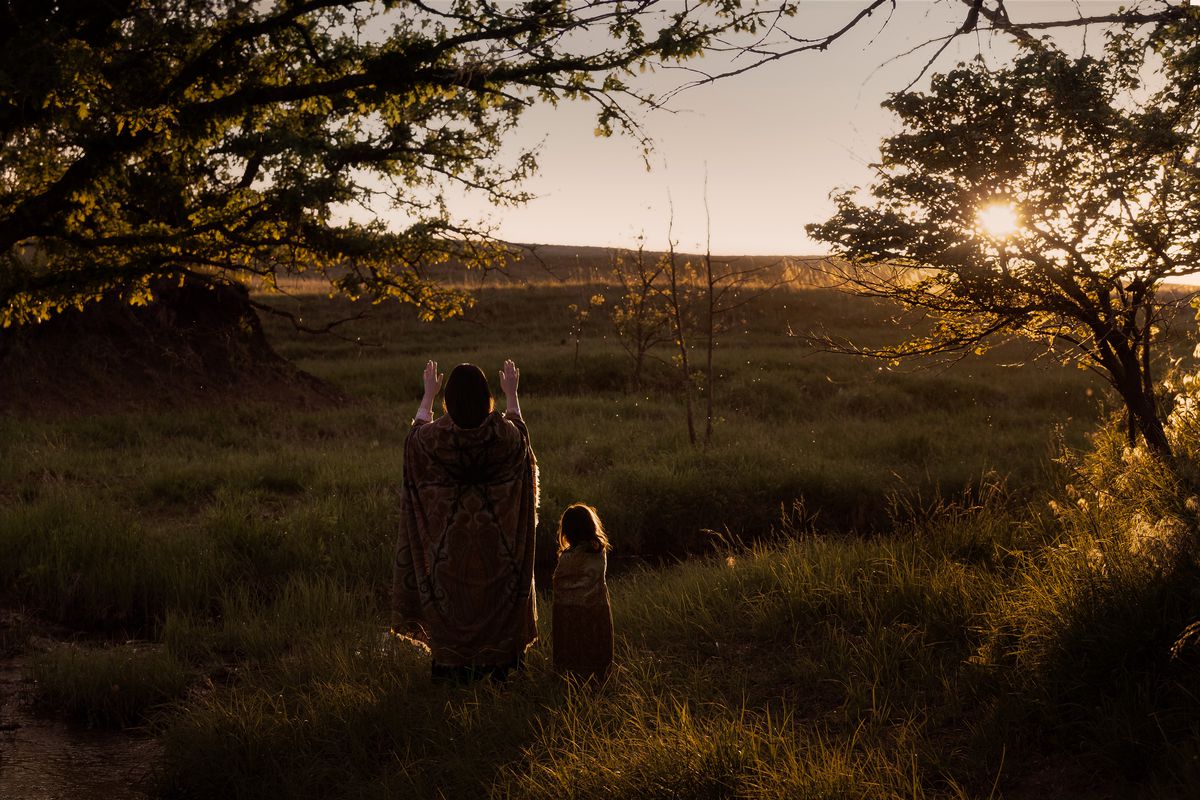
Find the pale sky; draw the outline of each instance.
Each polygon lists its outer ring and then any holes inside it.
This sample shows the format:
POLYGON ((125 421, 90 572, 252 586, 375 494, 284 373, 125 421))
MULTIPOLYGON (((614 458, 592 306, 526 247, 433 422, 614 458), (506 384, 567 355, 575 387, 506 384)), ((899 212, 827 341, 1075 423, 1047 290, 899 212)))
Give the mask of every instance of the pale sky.
MULTIPOLYGON (((799 53, 739 76, 679 94, 671 105, 673 113, 654 111, 642 116, 644 128, 656 143, 647 172, 638 144, 628 137, 596 138, 594 107, 582 102, 535 108, 527 112, 512 143, 515 148, 541 144, 539 173, 525 187, 538 196, 524 207, 493 209, 481 198, 455 198, 452 210, 469 219, 490 218, 502 238, 513 242, 627 247, 643 234, 650 249, 665 248, 672 202, 675 240, 683 251, 703 250, 705 238, 704 184, 707 171, 713 253, 804 255, 824 252, 824 247, 806 237, 804 224, 826 219, 834 209, 827 196, 835 188, 870 183, 869 164, 877 158, 880 139, 894 131, 892 116, 878 106, 886 96, 915 80, 937 45, 903 56, 907 51, 960 25, 966 13, 960 0, 901 0, 886 26, 878 13, 824 52, 799 53)), ((1120 3, 1103 0, 1008 0, 1013 21, 1072 17, 1114 10, 1120 3)), ((790 28, 815 37, 843 26, 862 6, 861 0, 815 0, 790 28)), ((975 34, 959 37, 935 63, 934 71, 944 71, 979 54, 999 62, 1016 52, 1006 40, 975 34)), ((1099 52, 1103 42, 1100 30, 1079 30, 1055 36, 1071 52, 1099 52)), ((665 71, 649 77, 651 90, 660 91, 684 81, 684 74, 665 71)), ((699 65, 714 72, 720 65, 707 58, 699 65)))

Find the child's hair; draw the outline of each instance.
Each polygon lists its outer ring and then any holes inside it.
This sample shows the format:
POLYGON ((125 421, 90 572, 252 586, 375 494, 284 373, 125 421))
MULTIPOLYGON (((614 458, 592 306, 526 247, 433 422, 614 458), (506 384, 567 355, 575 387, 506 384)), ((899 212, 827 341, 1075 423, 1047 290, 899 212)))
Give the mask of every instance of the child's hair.
POLYGON ((558 542, 560 551, 573 547, 590 544, 592 550, 599 552, 610 548, 609 542, 595 509, 583 503, 576 503, 567 507, 561 516, 558 531, 558 542))

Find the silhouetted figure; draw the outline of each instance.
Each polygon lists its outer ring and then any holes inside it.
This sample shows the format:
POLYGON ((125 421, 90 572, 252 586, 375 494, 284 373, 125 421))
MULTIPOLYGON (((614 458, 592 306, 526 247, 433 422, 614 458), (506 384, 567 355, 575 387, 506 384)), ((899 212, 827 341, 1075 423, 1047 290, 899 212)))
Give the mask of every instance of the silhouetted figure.
POLYGON ((553 577, 553 656, 555 670, 561 674, 583 680, 601 680, 608 674, 613 660, 614 634, 609 595, 606 584, 606 553, 610 545, 595 509, 585 504, 573 504, 564 511, 559 524, 558 536, 560 551, 553 577))
POLYGON ((538 483, 537 466, 517 399, 519 371, 509 359, 499 376, 508 405, 505 413, 496 412, 485 375, 470 363, 457 366, 445 382, 444 416, 433 422, 431 408, 443 380, 434 361, 427 362, 424 374, 425 393, 405 443, 400 531, 394 558, 394 632, 429 646, 434 680, 465 681, 487 676, 503 679, 522 665, 524 653, 537 637, 533 571, 538 483))

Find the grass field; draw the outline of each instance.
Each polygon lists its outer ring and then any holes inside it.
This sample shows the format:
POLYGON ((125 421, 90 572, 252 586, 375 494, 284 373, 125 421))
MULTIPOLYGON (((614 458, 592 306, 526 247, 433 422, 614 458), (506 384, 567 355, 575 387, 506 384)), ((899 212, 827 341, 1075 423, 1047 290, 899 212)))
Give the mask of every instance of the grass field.
MULTIPOLYGON (((260 403, 0 421, 0 580, 6 603, 82 632, 81 638, 39 654, 30 666, 47 704, 92 725, 148 725, 164 742, 161 790, 170 797, 823 797, 1174 796, 1200 785, 1196 662, 1166 657, 1175 636, 1200 611, 1194 574, 1155 572, 1128 555, 1126 514, 1099 514, 1079 476, 1136 487, 1146 514, 1186 514, 1178 487, 1153 485, 1154 470, 1122 461, 1119 435, 1087 442, 1104 415, 1104 390, 1092 375, 1049 362, 1005 367, 1028 356, 1016 346, 950 365, 902 369, 805 348, 800 334, 815 327, 873 342, 899 335, 887 309, 826 290, 775 293, 719 337, 715 440, 709 448, 691 447, 670 366, 655 365, 642 392, 629 391, 627 359, 600 314, 586 321, 577 359, 567 306, 598 291, 595 286, 485 288, 468 319, 429 325, 400 310, 381 308, 336 330, 350 340, 301 334, 268 320, 278 352, 346 393, 349 402, 283 409, 260 403), (611 530, 619 563, 708 553, 671 567, 624 567, 612 584, 620 667, 600 691, 564 686, 550 673, 545 641, 531 652, 528 671, 505 690, 434 688, 425 659, 383 637, 403 437, 418 399, 423 362, 477 362, 492 374, 507 356, 521 364, 521 398, 543 474, 541 548, 549 556, 551 525, 566 502, 595 504, 611 530), (1063 446, 1093 453, 1064 466, 1049 461, 1063 446)), ((325 324, 348 310, 320 297, 281 301, 310 324, 325 324)))
MULTIPOLYGON (((577 363, 567 307, 595 293, 591 287, 514 288, 486 291, 468 320, 429 326, 393 310, 343 333, 383 346, 362 348, 337 340, 276 332, 281 352, 304 368, 345 388, 401 431, 416 405, 421 367, 429 357, 448 367, 461 361, 477 362, 492 371, 508 356, 522 364, 522 396, 545 478, 543 507, 552 511, 575 499, 588 499, 602 508, 616 533, 619 552, 669 551, 704 528, 751 536, 776 522, 780 509, 801 496, 825 527, 861 529, 886 525, 888 494, 955 495, 992 470, 1006 476, 1013 486, 1029 487, 1042 481, 1047 456, 1062 440, 1078 446, 1101 412, 1101 388, 1093 376, 1050 363, 1015 369, 1000 364, 1029 359, 1015 346, 984 360, 970 360, 948 367, 931 364, 896 369, 855 357, 812 351, 799 337, 812 328, 830 329, 861 341, 876 342, 897 335, 886 310, 832 291, 787 292, 762 300, 719 339, 715 399, 717 422, 714 445, 706 450, 688 447, 683 406, 670 365, 653 363, 644 392, 629 392, 630 361, 617 344, 607 318, 594 316, 585 324, 577 363)), ((298 306, 308 320, 321 325, 335 309, 298 306)))

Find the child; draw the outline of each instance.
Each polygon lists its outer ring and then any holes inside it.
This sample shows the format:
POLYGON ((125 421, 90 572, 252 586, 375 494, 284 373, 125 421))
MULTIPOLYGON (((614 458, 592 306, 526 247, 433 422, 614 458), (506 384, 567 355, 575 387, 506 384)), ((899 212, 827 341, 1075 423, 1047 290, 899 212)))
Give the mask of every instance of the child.
POLYGON ((577 503, 569 506, 562 514, 558 531, 559 559, 552 578, 553 594, 553 619, 552 634, 554 667, 558 673, 584 680, 604 678, 610 669, 613 657, 613 626, 608 590, 605 582, 606 558, 609 543, 595 510, 588 505, 577 503))

